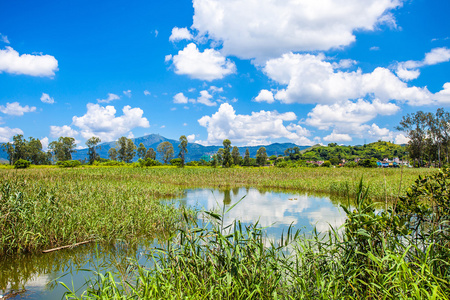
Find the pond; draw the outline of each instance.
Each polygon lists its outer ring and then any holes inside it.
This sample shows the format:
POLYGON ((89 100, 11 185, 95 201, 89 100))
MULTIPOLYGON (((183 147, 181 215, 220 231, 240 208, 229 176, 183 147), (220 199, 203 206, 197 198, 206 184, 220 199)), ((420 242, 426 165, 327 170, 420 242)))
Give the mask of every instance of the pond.
MULTIPOLYGON (((153 247, 157 245, 157 241, 143 241, 138 245, 130 245, 124 242, 118 242, 114 245, 89 244, 45 254, 24 255, 5 258, 0 258, 0 298, 14 296, 14 299, 61 299, 66 289, 56 282, 61 281, 67 284, 70 288, 74 287, 78 288, 82 287, 88 277, 93 277, 92 273, 85 271, 76 271, 82 268, 95 269, 102 271, 114 269, 126 269, 129 257, 138 260, 140 264, 145 264, 145 254, 153 247)), ((258 222, 260 226, 266 227, 267 238, 274 241, 278 240, 291 224, 303 233, 309 234, 316 225, 317 231, 326 231, 331 226, 341 226, 345 221, 345 213, 339 209, 337 200, 324 196, 318 196, 302 193, 292 193, 269 191, 263 191, 251 188, 234 188, 225 190, 209 189, 198 189, 186 190, 183 198, 172 200, 178 205, 220 212, 227 209, 236 204, 224 217, 224 224, 230 224, 234 219, 239 220, 245 225, 258 222)))

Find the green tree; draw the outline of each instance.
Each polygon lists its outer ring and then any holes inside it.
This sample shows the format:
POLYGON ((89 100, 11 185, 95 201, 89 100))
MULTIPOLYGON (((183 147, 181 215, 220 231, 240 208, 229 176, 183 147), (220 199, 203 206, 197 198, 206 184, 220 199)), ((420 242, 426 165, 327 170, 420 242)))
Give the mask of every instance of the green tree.
POLYGON ((63 161, 72 160, 72 153, 76 152, 75 147, 76 149, 75 139, 72 137, 60 137, 59 136, 58 141, 54 141, 49 144, 49 148, 56 158, 57 161, 63 161))
POLYGON ((2 144, 2 147, 3 149, 7 154, 10 166, 11 165, 13 165, 14 161, 14 147, 12 143, 9 142, 7 143, 2 144))
POLYGON ((185 135, 182 135, 179 139, 179 141, 180 143, 178 147, 180 148, 179 156, 181 159, 181 167, 184 167, 185 163, 185 155, 188 151, 187 149, 188 141, 185 135))
POLYGON ((145 157, 146 159, 149 158, 153 160, 157 159, 156 158, 156 153, 153 148, 149 148, 146 153, 145 157))
POLYGON ((159 153, 162 158, 163 162, 166 164, 168 164, 172 158, 174 154, 174 150, 173 146, 170 142, 166 141, 159 144, 157 148, 157 152, 159 153))
POLYGON ((224 149, 223 148, 219 148, 217 153, 216 155, 217 163, 220 165, 222 165, 224 153, 224 149))
POLYGON ((117 149, 118 157, 119 161, 124 161, 122 162, 130 163, 133 159, 136 154, 135 150, 137 149, 136 145, 134 144, 132 140, 125 137, 121 137, 117 142, 118 151, 117 149))
POLYGON ((229 139, 225 139, 223 142, 223 144, 224 148, 222 165, 225 167, 229 167, 232 165, 231 148, 231 142, 229 139))
POLYGON ((245 152, 243 164, 245 166, 249 166, 251 165, 250 156, 249 150, 247 147, 245 152))
POLYGON ((234 146, 232 150, 231 155, 233 160, 233 164, 236 165, 240 165, 242 158, 240 154, 239 149, 237 146, 234 146))
POLYGON ((257 151, 256 157, 256 161, 257 165, 262 166, 264 166, 266 163, 268 157, 266 151, 265 147, 260 147, 257 151))
POLYGON ((417 113, 408 114, 402 118, 399 126, 397 126, 397 130, 405 131, 409 139, 408 146, 407 146, 410 158, 417 161, 418 165, 421 166, 423 165, 424 150, 425 149, 427 129, 427 121, 426 114, 421 111, 415 112, 417 113))
POLYGON ((92 137, 86 141, 86 144, 88 148, 88 152, 89 162, 91 165, 92 163, 100 158, 96 151, 96 147, 101 141, 102 140, 98 137, 92 136, 94 137, 92 137))
POLYGON ((117 149, 115 148, 110 148, 108 151, 108 155, 110 160, 117 161, 118 153, 117 154, 117 149))
POLYGON ((140 159, 144 159, 146 155, 147 150, 143 143, 140 143, 138 148, 137 149, 137 154, 140 159))

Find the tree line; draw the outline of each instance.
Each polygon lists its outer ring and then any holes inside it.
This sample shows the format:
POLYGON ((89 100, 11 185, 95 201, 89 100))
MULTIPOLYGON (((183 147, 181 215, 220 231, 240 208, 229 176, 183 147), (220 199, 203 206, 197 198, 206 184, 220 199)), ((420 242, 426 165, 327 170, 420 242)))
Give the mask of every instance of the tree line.
POLYGON ((450 133, 450 113, 445 111, 443 108, 439 108, 435 113, 419 111, 403 116, 401 121, 396 130, 405 131, 409 140, 407 147, 408 155, 415 165, 419 167, 435 165, 441 167, 444 162, 448 165, 449 161, 450 133))

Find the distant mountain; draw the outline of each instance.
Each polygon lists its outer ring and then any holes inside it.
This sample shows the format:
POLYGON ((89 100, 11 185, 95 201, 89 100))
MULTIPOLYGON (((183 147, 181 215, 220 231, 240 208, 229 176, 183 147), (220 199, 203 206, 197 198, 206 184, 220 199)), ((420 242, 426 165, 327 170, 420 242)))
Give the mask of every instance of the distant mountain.
MULTIPOLYGON (((265 145, 238 147, 240 151, 241 156, 244 156, 246 150, 248 147, 251 157, 256 157, 257 150, 262 146, 265 147, 268 156, 275 155, 284 154, 284 152, 287 148, 298 147, 302 150, 308 148, 307 146, 301 146, 291 143, 273 143, 275 144, 265 145)), ((179 151, 178 145, 180 141, 169 139, 157 134, 152 134, 132 139, 136 147, 142 142, 146 148, 152 148, 156 151, 158 145, 163 142, 168 141, 173 145, 175 157, 176 157, 179 151)), ((222 145, 218 146, 205 146, 195 143, 188 143, 188 152, 186 156, 186 161, 199 160, 204 155, 212 155, 217 153, 218 149, 223 147, 222 145)), ((116 142, 109 142, 100 144, 96 148, 101 158, 108 158, 108 153, 109 149, 116 146, 116 142)), ((73 160, 83 160, 88 158, 88 149, 78 149, 73 155, 73 160)), ((7 154, 1 147, 0 152, 0 160, 3 159, 7 160, 7 154)), ((157 159, 160 159, 159 154, 157 154, 157 159)), ((138 159, 135 156, 135 161, 138 159)))
MULTIPOLYGON (((285 149, 298 146, 301 150, 307 148, 307 146, 301 146, 291 143, 273 143, 275 144, 265 145, 238 147, 242 156, 244 156, 246 150, 248 147, 251 157, 256 157, 257 150, 262 146, 266 147, 267 156, 284 154, 285 149)), ((163 142, 168 141, 173 145, 175 157, 176 157, 179 151, 178 145, 180 141, 169 139, 157 134, 152 134, 132 139, 136 147, 142 142, 146 148, 152 148, 156 151, 158 145, 163 142)), ((200 160, 203 155, 212 155, 217 153, 218 149, 224 146, 205 146, 195 143, 188 143, 187 147, 188 151, 186 155, 186 161, 200 160)), ((107 143, 103 143, 97 147, 97 151, 102 158, 108 158, 108 152, 110 148, 115 147, 115 142, 111 142, 107 143)), ((88 155, 88 149, 81 149, 73 154, 73 159, 79 160, 87 159, 88 155)), ((157 152, 157 159, 161 158, 157 152)), ((135 161, 138 159, 135 156, 135 161)))

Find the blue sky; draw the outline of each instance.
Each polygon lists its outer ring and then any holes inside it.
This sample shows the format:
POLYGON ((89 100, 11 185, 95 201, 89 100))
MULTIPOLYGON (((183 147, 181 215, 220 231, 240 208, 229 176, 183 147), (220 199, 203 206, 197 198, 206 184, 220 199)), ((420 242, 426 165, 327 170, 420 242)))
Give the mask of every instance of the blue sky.
POLYGON ((404 133, 395 130, 403 115, 420 110, 433 112, 440 107, 447 109, 450 103, 450 40, 449 1, 443 0, 300 0, 296 1, 276 0, 112 1, 17 1, 0 2, 0 142, 9 142, 16 133, 41 139, 44 146, 61 136, 73 136, 81 148, 90 136, 99 136, 104 142, 115 140, 121 136, 136 137, 155 132, 174 140, 185 134, 189 141, 218 146, 226 137, 235 145, 256 145, 277 142, 292 142, 302 146, 320 143, 359 144, 381 140, 403 143, 407 141, 404 133))

